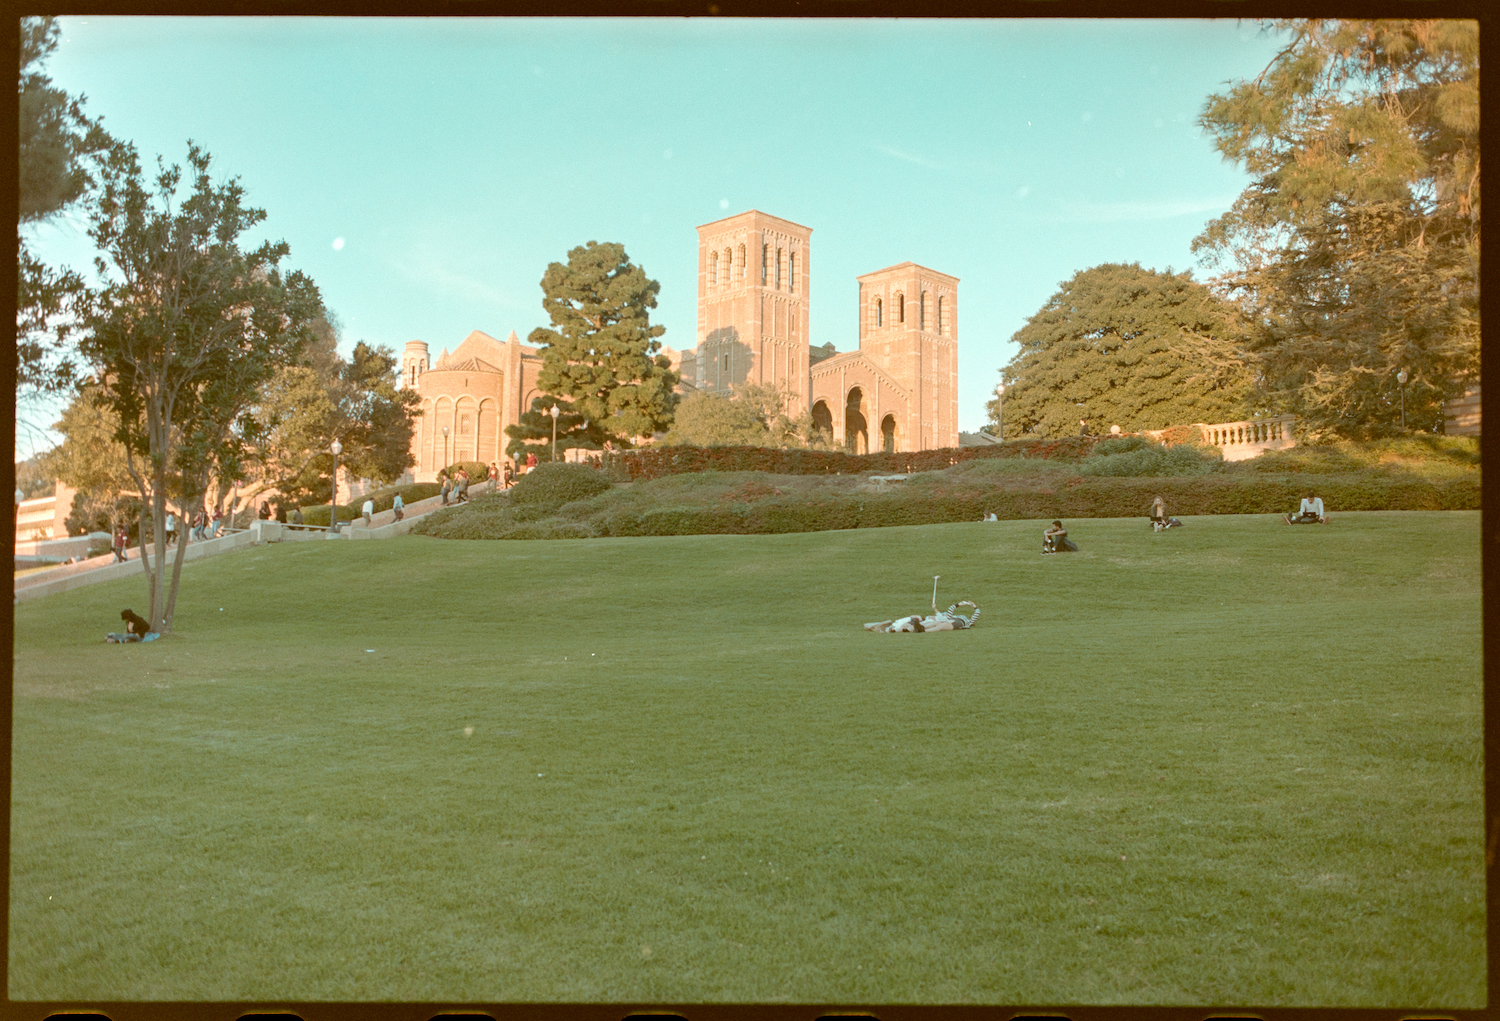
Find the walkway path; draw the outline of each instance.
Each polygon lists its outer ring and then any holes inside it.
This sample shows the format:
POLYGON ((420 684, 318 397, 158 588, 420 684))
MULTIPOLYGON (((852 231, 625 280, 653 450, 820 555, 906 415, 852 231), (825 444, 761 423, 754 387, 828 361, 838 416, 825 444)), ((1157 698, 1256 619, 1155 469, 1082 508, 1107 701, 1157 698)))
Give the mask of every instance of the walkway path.
MULTIPOLYGON (((266 542, 383 539, 408 533, 416 521, 442 507, 441 496, 436 496, 406 505, 403 521, 395 522, 393 510, 374 514, 370 528, 365 528, 362 517, 342 525, 339 533, 331 533, 324 527, 283 524, 275 521, 255 520, 248 529, 228 531, 217 538, 188 543, 185 554, 185 565, 199 559, 266 542)), ((61 565, 16 578, 14 592, 17 603, 128 575, 144 576, 137 549, 125 563, 116 563, 111 553, 77 563, 61 565)), ((169 550, 167 557, 168 570, 175 560, 176 550, 169 550)))

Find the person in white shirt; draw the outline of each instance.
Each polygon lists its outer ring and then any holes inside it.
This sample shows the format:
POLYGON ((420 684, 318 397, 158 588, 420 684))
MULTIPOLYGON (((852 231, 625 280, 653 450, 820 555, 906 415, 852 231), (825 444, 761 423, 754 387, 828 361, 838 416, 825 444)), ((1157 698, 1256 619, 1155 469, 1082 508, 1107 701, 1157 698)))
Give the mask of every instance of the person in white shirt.
POLYGON ((1314 523, 1326 524, 1329 519, 1325 512, 1323 501, 1312 493, 1308 493, 1301 501, 1298 512, 1295 516, 1288 514, 1283 518, 1286 524, 1314 523))
POLYGON ((372 525, 372 516, 374 512, 373 498, 365 500, 361 508, 365 526, 368 528, 372 525))

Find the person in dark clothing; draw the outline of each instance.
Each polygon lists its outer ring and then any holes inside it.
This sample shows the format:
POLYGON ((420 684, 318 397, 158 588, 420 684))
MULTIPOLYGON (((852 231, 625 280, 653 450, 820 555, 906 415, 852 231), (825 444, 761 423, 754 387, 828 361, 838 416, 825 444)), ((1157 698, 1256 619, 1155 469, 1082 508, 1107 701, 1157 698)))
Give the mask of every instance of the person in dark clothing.
POLYGON ((150 632, 149 622, 127 608, 122 611, 120 616, 127 624, 127 634, 135 636, 138 641, 150 632))
POLYGON ((1069 539, 1067 531, 1060 521, 1055 520, 1050 528, 1044 531, 1043 554, 1078 551, 1079 547, 1069 539))

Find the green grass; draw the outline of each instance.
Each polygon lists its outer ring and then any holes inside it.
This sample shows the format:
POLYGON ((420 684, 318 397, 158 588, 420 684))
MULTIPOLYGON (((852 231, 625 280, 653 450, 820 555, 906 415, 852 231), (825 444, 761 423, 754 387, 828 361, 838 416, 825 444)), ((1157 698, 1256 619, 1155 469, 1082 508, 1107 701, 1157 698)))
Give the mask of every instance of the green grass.
POLYGON ((328 1000, 1279 1005, 1475 1009, 1486 1003, 1478 513, 1341 514, 1330 527, 1289 528, 1263 516, 1189 518, 1185 528, 1155 536, 1138 519, 1073 522, 1079 555, 1040 557, 1039 523, 957 524, 766 536, 698 536, 519 543, 405 539, 263 546, 186 565, 174 636, 149 646, 105 646, 122 606, 142 603, 140 580, 113 581, 16 606, 9 997, 20 1000, 328 1000), (972 632, 876 636, 859 625, 925 607, 937 573, 941 603, 974 598, 984 615, 972 632))

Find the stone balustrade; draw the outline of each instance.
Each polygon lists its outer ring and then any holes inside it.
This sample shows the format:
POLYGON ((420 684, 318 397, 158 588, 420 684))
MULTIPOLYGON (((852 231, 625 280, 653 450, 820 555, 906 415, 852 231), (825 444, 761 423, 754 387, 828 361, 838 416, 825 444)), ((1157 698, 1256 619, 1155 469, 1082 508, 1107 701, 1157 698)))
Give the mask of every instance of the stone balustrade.
POLYGON ((1198 425, 1204 442, 1220 449, 1226 462, 1251 458, 1269 450, 1283 450, 1296 446, 1294 434, 1296 415, 1283 415, 1274 417, 1233 422, 1198 425))

